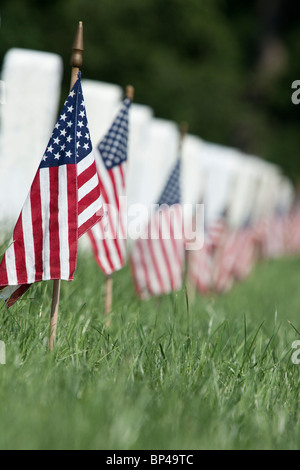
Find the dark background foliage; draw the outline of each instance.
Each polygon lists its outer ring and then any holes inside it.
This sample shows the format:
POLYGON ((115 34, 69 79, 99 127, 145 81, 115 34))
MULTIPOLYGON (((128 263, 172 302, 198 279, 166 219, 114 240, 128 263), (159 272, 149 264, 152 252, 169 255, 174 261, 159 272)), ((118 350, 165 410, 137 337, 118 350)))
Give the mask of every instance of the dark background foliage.
POLYGON ((124 88, 129 82, 135 86, 135 101, 153 107, 156 116, 179 122, 185 119, 189 124, 189 132, 198 135, 206 140, 236 147, 276 163, 295 181, 300 177, 299 152, 299 121, 300 107, 291 102, 291 83, 300 78, 300 5, 288 0, 194 0, 1 0, 0 61, 10 47, 23 47, 59 53, 64 61, 63 97, 68 88, 70 77, 69 62, 72 44, 78 21, 82 20, 84 24, 84 50, 83 77, 119 84, 124 88))

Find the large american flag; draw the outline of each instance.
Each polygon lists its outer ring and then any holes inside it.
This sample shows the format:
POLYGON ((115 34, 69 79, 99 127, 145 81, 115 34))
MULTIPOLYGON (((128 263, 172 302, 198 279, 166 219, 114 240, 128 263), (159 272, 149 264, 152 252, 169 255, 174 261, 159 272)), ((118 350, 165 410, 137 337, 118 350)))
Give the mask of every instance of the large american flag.
POLYGON ((79 74, 78 78, 67 98, 54 129, 15 227, 8 247, 0 265, 0 299, 4 299, 9 307, 35 282, 54 279, 72 280, 76 266, 77 256, 78 238, 103 216, 103 205, 99 182, 87 121, 79 74))
POLYGON ((126 261, 126 244, 127 232, 126 228, 127 208, 124 202, 126 193, 126 173, 128 146, 129 118, 129 112, 131 100, 126 96, 116 117, 106 135, 100 142, 96 151, 96 162, 100 179, 101 190, 104 201, 104 218, 92 228, 88 233, 92 246, 94 255, 97 262, 102 271, 107 275, 109 275, 123 267, 126 261))
POLYGON ((183 213, 182 213, 180 183, 180 175, 181 163, 179 158, 171 173, 164 189, 157 203, 156 210, 152 211, 150 218, 144 233, 141 236, 134 244, 130 254, 130 262, 136 290, 139 296, 144 299, 178 290, 181 288, 183 279, 184 261, 183 213))

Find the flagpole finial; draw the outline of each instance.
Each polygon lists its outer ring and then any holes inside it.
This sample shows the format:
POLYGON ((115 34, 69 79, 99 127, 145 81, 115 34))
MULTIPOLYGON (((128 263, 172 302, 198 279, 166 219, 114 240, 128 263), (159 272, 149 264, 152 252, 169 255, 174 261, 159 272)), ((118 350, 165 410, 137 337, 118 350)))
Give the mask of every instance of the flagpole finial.
POLYGON ((132 102, 134 98, 134 94, 135 90, 133 86, 129 85, 126 88, 126 94, 127 98, 129 98, 132 102))
POLYGON ((74 40, 72 49, 72 53, 70 61, 70 64, 72 68, 71 80, 70 89, 73 87, 78 77, 78 73, 80 68, 81 68, 83 60, 83 49, 84 51, 83 42, 83 22, 79 21, 76 33, 74 40))
POLYGON ((79 21, 79 22, 74 40, 72 49, 72 53, 70 62, 70 66, 80 68, 82 65, 82 53, 84 49, 83 44, 83 25, 82 21, 79 21))
POLYGON ((181 136, 181 140, 183 140, 183 139, 186 135, 188 131, 188 123, 186 121, 182 121, 179 126, 180 136, 181 136))

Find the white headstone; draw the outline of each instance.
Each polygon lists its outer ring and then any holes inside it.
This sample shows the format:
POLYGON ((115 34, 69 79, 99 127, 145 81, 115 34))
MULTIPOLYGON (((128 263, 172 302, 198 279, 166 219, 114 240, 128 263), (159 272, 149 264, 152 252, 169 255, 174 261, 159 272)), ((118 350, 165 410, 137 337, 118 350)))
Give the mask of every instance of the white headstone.
POLYGON ((127 172, 127 187, 128 205, 134 204, 140 202, 141 180, 141 175, 143 175, 146 170, 145 163, 145 154, 149 145, 150 133, 150 124, 153 117, 153 111, 150 107, 133 103, 130 108, 129 123, 128 161, 127 172))
POLYGON ((153 118, 149 124, 149 137, 148 146, 144 155, 143 175, 140 181, 141 193, 142 201, 146 204, 155 204, 164 188, 170 173, 179 155, 178 151, 179 137, 178 128, 174 122, 157 118, 153 118))
POLYGON ((225 209, 230 209, 234 195, 235 182, 241 163, 241 157, 238 151, 232 148, 223 146, 216 144, 203 141, 199 139, 201 146, 201 152, 199 155, 199 159, 206 174, 206 180, 204 198, 205 221, 208 226, 220 217, 225 209))
POLYGON ((109 129, 117 113, 123 97, 123 89, 118 85, 108 83, 95 80, 86 79, 82 79, 82 87, 90 133, 93 146, 96 147, 109 129))
POLYGON ((257 166, 253 160, 247 155, 241 154, 241 163, 236 180, 234 195, 232 199, 229 213, 230 225, 237 228, 243 226, 246 222, 250 222, 253 218, 255 210, 256 197, 256 193, 258 189, 259 179, 259 175, 257 166))
MULTIPOLYGON (((129 216, 129 224, 134 218, 136 224, 142 227, 147 221, 150 214, 151 205, 156 204, 172 169, 178 157, 179 132, 175 123, 164 119, 153 118, 147 124, 148 129, 147 136, 147 145, 144 152, 141 153, 138 168, 132 171, 136 176, 131 178, 131 185, 135 184, 134 199, 132 195, 130 199, 143 207, 144 211, 138 211, 134 217, 129 216)), ((133 189, 129 189, 129 192, 133 193, 133 189)))
POLYGON ((6 54, 3 62, 1 79, 5 85, 5 103, 0 106, 1 118, 0 174, 0 219, 1 233, 11 231, 21 210, 53 129, 57 117, 59 101, 61 92, 62 66, 62 59, 56 54, 23 49, 11 49, 6 54))
POLYGON ((276 207, 276 200, 277 200, 275 187, 277 183, 277 179, 280 172, 278 167, 264 160, 256 158, 256 160, 260 173, 260 182, 257 194, 256 202, 254 211, 254 215, 257 220, 261 217, 270 216, 273 214, 276 207))

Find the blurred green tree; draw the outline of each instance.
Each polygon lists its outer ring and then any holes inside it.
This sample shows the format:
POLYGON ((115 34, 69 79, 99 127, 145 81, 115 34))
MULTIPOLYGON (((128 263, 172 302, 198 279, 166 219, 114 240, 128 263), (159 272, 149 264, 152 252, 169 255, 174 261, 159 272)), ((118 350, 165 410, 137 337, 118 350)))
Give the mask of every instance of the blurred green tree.
POLYGON ((189 124, 189 132, 200 136, 204 139, 236 147, 280 164, 285 172, 295 180, 300 177, 298 128, 300 108, 291 103, 291 83, 300 77, 300 67, 298 59, 300 51, 299 5, 288 0, 258 0, 246 2, 235 0, 103 0, 43 0, 1 0, 1 23, 0 60, 10 47, 22 47, 55 52, 63 57, 65 68, 63 97, 69 85, 69 61, 74 34, 78 20, 84 21, 84 39, 85 47, 83 69, 83 77, 120 84, 124 88, 129 82, 136 88, 135 101, 153 107, 156 116, 176 121, 186 120, 189 124))

